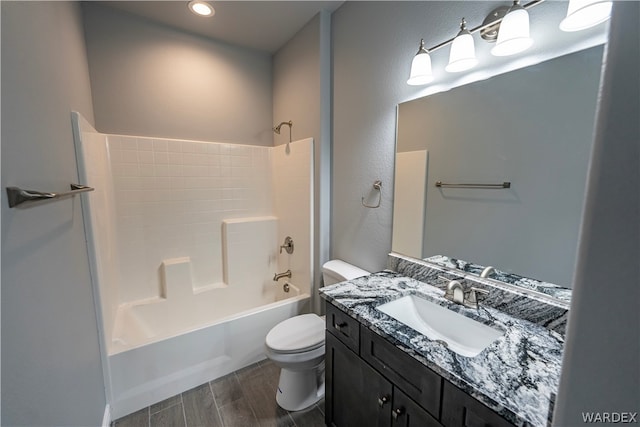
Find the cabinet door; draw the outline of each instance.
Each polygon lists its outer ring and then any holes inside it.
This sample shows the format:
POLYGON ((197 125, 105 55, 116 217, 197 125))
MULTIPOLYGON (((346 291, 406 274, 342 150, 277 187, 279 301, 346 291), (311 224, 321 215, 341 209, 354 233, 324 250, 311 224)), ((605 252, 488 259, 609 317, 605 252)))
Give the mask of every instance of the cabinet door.
POLYGON ((437 420, 440 416, 440 405, 442 382, 442 378, 419 362, 367 328, 363 327, 360 334, 361 341, 360 352, 363 359, 392 382, 396 387, 401 389, 415 402, 425 409, 437 420))
POLYGON ((395 386, 394 391, 392 411, 392 427, 441 427, 441 424, 426 411, 396 387, 395 386))
POLYGON ((326 370, 325 421, 328 426, 343 427, 358 427, 362 426, 373 427, 381 427, 389 425, 391 414, 392 385, 331 334, 326 332, 326 370))
POLYGON ((512 424, 490 409, 478 401, 451 384, 445 380, 443 393, 442 424, 447 427, 514 427, 512 424))

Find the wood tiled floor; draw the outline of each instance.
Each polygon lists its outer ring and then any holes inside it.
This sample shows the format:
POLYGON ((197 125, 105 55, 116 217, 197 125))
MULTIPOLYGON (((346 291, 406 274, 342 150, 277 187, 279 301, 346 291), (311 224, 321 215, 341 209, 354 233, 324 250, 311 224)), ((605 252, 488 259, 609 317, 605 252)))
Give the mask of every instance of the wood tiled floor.
POLYGON ((275 392, 278 382, 279 370, 270 360, 264 360, 248 367, 170 398, 127 416, 114 421, 112 427, 244 427, 324 427, 324 400, 304 411, 289 412, 280 408, 275 402, 275 392))

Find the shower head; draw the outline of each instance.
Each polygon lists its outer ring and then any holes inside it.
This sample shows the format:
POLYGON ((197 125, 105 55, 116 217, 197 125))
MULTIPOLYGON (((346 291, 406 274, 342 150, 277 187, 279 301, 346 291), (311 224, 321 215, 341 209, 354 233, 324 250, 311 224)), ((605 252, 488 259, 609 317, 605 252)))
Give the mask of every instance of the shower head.
POLYGON ((291 120, 287 122, 282 122, 278 125, 274 127, 273 126, 273 130, 276 134, 280 134, 281 132, 281 126, 283 125, 287 125, 291 128, 293 123, 292 122, 291 120))

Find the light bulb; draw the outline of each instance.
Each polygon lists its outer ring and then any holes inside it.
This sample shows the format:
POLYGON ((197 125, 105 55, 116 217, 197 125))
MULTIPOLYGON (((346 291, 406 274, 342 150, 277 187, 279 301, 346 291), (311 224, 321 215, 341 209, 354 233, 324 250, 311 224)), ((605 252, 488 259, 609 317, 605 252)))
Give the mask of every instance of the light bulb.
POLYGON ((424 47, 424 40, 421 39, 420 47, 416 55, 412 61, 410 76, 406 83, 410 85, 424 85, 430 83, 433 79, 430 56, 428 52, 424 47))
POLYGON ((453 41, 451 47, 450 52, 449 63, 444 69, 449 72, 459 72, 467 70, 475 66, 478 62, 478 61, 475 55, 475 46, 473 37, 470 32, 466 29, 466 22, 463 17, 461 25, 461 30, 453 41))
POLYGON ((567 15, 560 24, 560 30, 568 32, 577 31, 592 27, 605 21, 610 18, 612 3, 611 1, 595 0, 570 0, 567 11, 567 15))
POLYGON ((516 0, 500 24, 496 45, 490 52, 496 56, 506 56, 515 54, 523 51, 527 49, 533 44, 533 40, 529 37, 529 17, 528 13, 516 0))
POLYGON ((191 0, 188 5, 189 9, 194 13, 200 16, 206 16, 204 17, 214 16, 215 12, 214 8, 208 3, 204 1, 200 0, 191 0))

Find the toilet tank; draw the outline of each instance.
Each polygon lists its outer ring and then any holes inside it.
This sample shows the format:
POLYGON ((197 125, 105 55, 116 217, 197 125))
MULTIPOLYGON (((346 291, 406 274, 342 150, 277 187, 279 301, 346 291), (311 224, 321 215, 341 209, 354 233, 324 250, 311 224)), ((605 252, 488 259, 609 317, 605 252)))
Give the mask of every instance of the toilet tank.
POLYGON ((323 264, 323 276, 324 286, 327 286, 344 281, 349 280, 368 275, 371 273, 358 267, 340 260, 331 260, 323 264))

